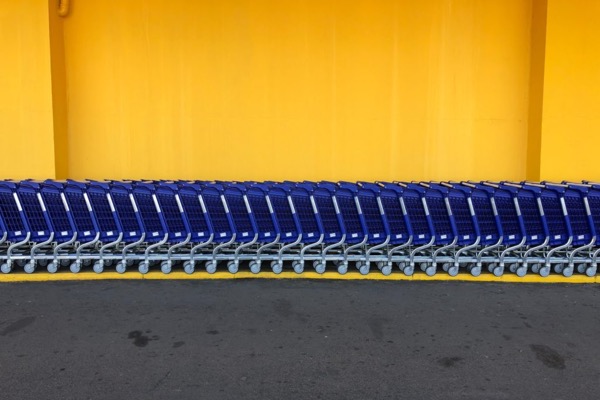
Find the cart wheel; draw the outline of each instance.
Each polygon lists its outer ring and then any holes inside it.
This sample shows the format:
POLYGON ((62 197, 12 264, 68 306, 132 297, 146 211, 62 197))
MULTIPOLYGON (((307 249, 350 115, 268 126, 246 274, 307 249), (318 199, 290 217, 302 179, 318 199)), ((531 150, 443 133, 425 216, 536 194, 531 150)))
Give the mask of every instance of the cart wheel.
POLYGON ((207 261, 205 265, 205 267, 206 271, 210 274, 214 274, 216 272, 217 266, 217 261, 213 260, 214 261, 207 261))
POLYGON ((117 273, 122 274, 126 272, 126 262, 120 261, 116 264, 116 266, 115 268, 117 273))
POLYGON ((41 259, 37 261, 37 265, 38 265, 43 268, 46 267, 49 261, 46 259, 41 259))
POLYGON ((382 266, 380 268, 381 271, 384 276, 388 276, 391 274, 392 270, 393 267, 391 261, 390 263, 386 263, 382 266))
POLYGON ((442 270, 446 272, 449 272, 449 270, 452 266, 452 263, 443 263, 442 266, 442 270))
POLYGON ((504 266, 501 266, 499 265, 494 268, 493 273, 494 276, 499 277, 503 275, 504 273, 504 266))
POLYGON ((577 272, 582 274, 586 272, 587 269, 585 264, 577 264, 576 268, 577 272))
POLYGON ((516 272, 519 266, 517 263, 513 263, 509 265, 509 271, 513 273, 517 273, 516 272))
POLYGON ((86 267, 90 267, 88 266, 92 265, 92 260, 90 259, 84 259, 83 262, 83 266, 86 267))
POLYGON ((99 260, 95 262, 93 266, 93 271, 98 274, 102 273, 104 270, 104 262, 99 260))
POLYGON ((161 264, 161 271, 163 274, 167 274, 171 273, 172 269, 172 263, 169 261, 162 261, 161 264))
POLYGON ((193 273, 195 269, 195 265, 190 261, 185 261, 183 264, 183 268, 186 274, 191 274, 193 273))
POLYGON ((355 263, 355 267, 360 271, 364 264, 364 262, 362 261, 358 261, 355 263))
POLYGON ((427 263, 424 262, 420 264, 420 269, 425 272, 430 265, 427 263))
POLYGON ((497 265, 496 263, 489 263, 487 266, 488 272, 493 273, 494 269, 498 266, 497 265))
POLYGON ((407 264, 404 262, 398 262, 397 264, 400 270, 403 271, 406 267, 407 264))
POLYGON ((436 274, 437 270, 437 266, 430 264, 425 270, 426 275, 430 276, 434 276, 436 274))
POLYGON ((0 271, 5 274, 7 274, 11 272, 12 268, 8 263, 3 263, 0 267, 0 271))
POLYGON ((232 261, 228 261, 227 265, 228 271, 232 274, 234 274, 238 272, 239 268, 239 264, 237 261, 231 260, 232 261))
POLYGON ((35 271, 36 267, 34 263, 32 262, 28 262, 24 267, 24 271, 29 274, 33 273, 35 271))
POLYGON ((22 268, 27 263, 26 259, 18 259, 14 261, 17 266, 22 268))
POLYGON ((585 274, 589 277, 593 277, 596 275, 597 271, 597 267, 595 266, 590 266, 585 270, 585 274))
POLYGON ((48 272, 53 274, 57 272, 58 268, 58 264, 59 265, 56 261, 51 261, 47 266, 47 270, 48 272))
POLYGON ((531 271, 534 273, 539 273, 541 268, 541 264, 540 263, 536 263, 531 266, 531 271))
POLYGON ((560 274, 561 272, 562 274, 565 269, 565 265, 563 263, 559 263, 554 266, 554 270, 555 272, 560 274))
POLYGON ((74 261, 70 266, 70 271, 75 274, 79 273, 81 269, 81 262, 79 261, 74 261))
POLYGON ((548 277, 550 273, 550 268, 549 266, 545 266, 539 269, 539 275, 543 277, 548 277))
POLYGON ((69 266, 71 262, 69 262, 71 261, 67 259, 64 259, 60 260, 60 265, 61 267, 65 267, 69 266))
POLYGON ((406 264, 405 268, 401 271, 407 276, 412 276, 414 273, 414 266, 409 264, 406 264))
POLYGON ((380 270, 386 266, 386 262, 381 261, 378 261, 377 263, 376 261, 376 265, 379 270, 380 270))
POLYGON ((361 275, 366 275, 369 273, 370 269, 370 263, 365 262, 360 266, 359 271, 361 275))
POLYGON ((304 271, 304 263, 298 260, 294 260, 292 263, 292 267, 295 273, 300 274, 304 271))
POLYGON ((325 271, 325 262, 316 260, 313 264, 313 266, 315 270, 318 274, 323 274, 325 271))
POLYGON ((524 266, 520 266, 515 272, 518 277, 524 277, 527 273, 527 268, 524 266))
POLYGON ((343 275, 347 273, 348 269, 348 267, 347 262, 342 262, 337 266, 337 270, 339 274, 343 275))
POLYGON ((450 267, 447 272, 451 277, 455 277, 459 272, 459 267, 454 265, 450 267))
POLYGON ((138 270, 141 274, 147 274, 149 271, 149 262, 145 261, 142 261, 139 263, 138 270))
POLYGON ((482 270, 481 266, 474 265, 470 270, 471 275, 475 277, 477 277, 481 275, 482 270))
POLYGON ((261 263, 258 261, 251 261, 249 264, 250 269, 253 274, 257 274, 260 272, 261 268, 261 263))
POLYGON ((277 261, 272 261, 271 264, 271 266, 273 273, 278 274, 280 274, 282 271, 282 263, 277 261))
POLYGON ((574 267, 572 266, 568 266, 564 268, 563 268, 562 272, 563 276, 567 277, 571 277, 573 275, 574 271, 574 267))

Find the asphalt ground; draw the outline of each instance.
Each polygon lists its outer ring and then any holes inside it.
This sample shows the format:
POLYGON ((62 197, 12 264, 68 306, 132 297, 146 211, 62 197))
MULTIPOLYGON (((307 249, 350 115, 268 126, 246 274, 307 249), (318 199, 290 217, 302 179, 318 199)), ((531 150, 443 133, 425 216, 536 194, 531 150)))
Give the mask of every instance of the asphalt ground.
POLYGON ((600 285, 374 281, 240 280, 209 281, 99 281, 0 283, 0 399, 412 399, 600 399, 600 285))

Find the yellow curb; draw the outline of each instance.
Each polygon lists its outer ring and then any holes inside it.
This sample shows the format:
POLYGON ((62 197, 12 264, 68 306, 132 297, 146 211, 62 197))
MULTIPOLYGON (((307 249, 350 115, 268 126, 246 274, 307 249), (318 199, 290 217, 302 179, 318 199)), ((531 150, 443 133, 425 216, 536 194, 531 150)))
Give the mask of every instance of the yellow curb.
POLYGON ((242 271, 235 274, 222 271, 211 274, 201 271, 196 272, 190 275, 180 271, 164 274, 159 271, 152 271, 145 275, 135 271, 119 274, 115 272, 105 272, 98 274, 91 272, 83 272, 76 274, 66 271, 53 274, 42 272, 38 272, 31 274, 20 272, 5 274, 0 274, 0 283, 11 282, 78 281, 117 280, 224 280, 247 279, 298 279, 321 280, 361 280, 384 281, 453 281, 486 282, 529 283, 593 284, 599 282, 600 278, 577 275, 567 278, 560 275, 554 275, 544 278, 538 275, 531 274, 521 278, 512 274, 508 274, 498 277, 488 273, 483 274, 478 277, 474 277, 466 273, 453 277, 443 273, 437 274, 431 277, 421 272, 417 272, 412 276, 406 276, 398 271, 386 277, 378 271, 373 271, 367 275, 362 275, 356 271, 351 271, 344 275, 332 271, 319 274, 313 271, 308 271, 300 274, 290 271, 286 271, 279 274, 267 271, 254 274, 248 271, 242 271))

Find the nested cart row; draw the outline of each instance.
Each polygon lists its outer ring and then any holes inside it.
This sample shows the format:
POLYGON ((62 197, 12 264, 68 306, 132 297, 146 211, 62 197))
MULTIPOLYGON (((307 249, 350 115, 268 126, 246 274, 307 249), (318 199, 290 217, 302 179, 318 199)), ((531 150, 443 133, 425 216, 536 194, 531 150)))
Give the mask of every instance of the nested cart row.
POLYGON ((31 273, 40 267, 52 272, 68 267, 74 273, 89 265, 99 274, 108 267, 121 273, 134 266, 144 274, 154 267, 167 274, 175 267, 192 274, 199 267, 213 274, 220 264, 235 274, 243 261, 256 274, 265 266, 278 274, 286 262, 298 273, 302 273, 307 265, 319 273, 331 268, 344 275, 352 265, 365 275, 374 267, 388 275, 396 268, 410 276, 418 267, 430 276, 442 270, 454 277, 462 268, 476 276, 485 268, 499 277, 507 271, 523 276, 530 271, 546 276, 553 270, 568 277, 575 272, 596 275, 600 247, 597 243, 600 230, 600 185, 592 183, 476 182, 288 182, 155 181, 0 181, 0 261, 3 274, 18 269, 31 273))

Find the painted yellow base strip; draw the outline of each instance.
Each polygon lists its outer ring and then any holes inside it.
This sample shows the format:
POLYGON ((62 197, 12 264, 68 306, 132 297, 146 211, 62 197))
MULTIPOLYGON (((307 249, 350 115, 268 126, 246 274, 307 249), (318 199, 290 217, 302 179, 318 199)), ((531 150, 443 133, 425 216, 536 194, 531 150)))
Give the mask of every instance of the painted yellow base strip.
POLYGON ((0 274, 0 283, 7 282, 34 282, 57 281, 84 281, 107 280, 225 280, 248 279, 299 279, 322 280, 361 280, 384 281, 458 281, 481 282, 532 283, 592 284, 600 282, 600 276, 590 277, 578 275, 567 278, 561 275, 554 275, 544 278, 534 274, 530 274, 522 278, 512 274, 506 274, 500 277, 487 273, 474 277, 466 273, 454 277, 441 273, 431 277, 421 272, 417 272, 412 276, 406 276, 398 271, 386 276, 375 270, 366 275, 362 275, 356 271, 349 272, 345 275, 341 275, 334 271, 319 274, 313 271, 309 271, 299 274, 291 271, 287 271, 277 274, 269 271, 265 271, 258 274, 254 274, 248 271, 243 271, 233 274, 224 271, 211 274, 201 271, 196 272, 190 275, 180 271, 164 274, 159 271, 152 271, 145 275, 135 271, 119 274, 115 272, 105 272, 98 274, 91 272, 83 272, 76 274, 66 271, 51 274, 46 272, 38 272, 31 274, 20 272, 5 274, 0 274))

